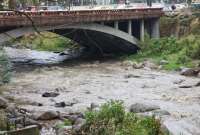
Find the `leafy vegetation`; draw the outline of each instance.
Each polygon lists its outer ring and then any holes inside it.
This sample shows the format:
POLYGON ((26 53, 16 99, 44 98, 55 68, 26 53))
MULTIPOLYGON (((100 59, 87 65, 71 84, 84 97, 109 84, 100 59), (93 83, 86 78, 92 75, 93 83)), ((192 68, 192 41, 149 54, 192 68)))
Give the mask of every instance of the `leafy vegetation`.
POLYGON ((110 101, 101 106, 100 110, 98 111, 87 111, 85 114, 86 119, 86 123, 81 132, 79 132, 83 135, 166 135, 161 130, 160 122, 153 117, 140 117, 135 115, 134 113, 126 112, 124 107, 123 106, 123 102, 119 101, 110 101))
POLYGON ((70 120, 66 119, 62 122, 64 123, 57 124, 56 127, 58 129, 63 128, 65 126, 71 126, 72 124, 72 122, 70 120))
POLYGON ((200 55, 200 36, 198 35, 188 35, 190 36, 183 37, 180 39, 178 39, 174 37, 166 37, 159 39, 151 39, 146 36, 145 41, 146 42, 141 43, 141 50, 135 55, 133 55, 126 57, 130 60, 135 60, 140 62, 146 59, 152 59, 155 63, 159 63, 161 60, 165 60, 169 62, 163 66, 164 69, 171 70, 176 70, 180 68, 181 67, 192 67, 197 66, 199 65, 200 55))
POLYGON ((11 66, 9 61, 7 57, 2 49, 0 49, 0 85, 5 84, 3 83, 8 83, 10 81, 10 77, 11 75, 10 70, 11 66))
POLYGON ((22 38, 18 40, 18 39, 13 43, 17 44, 18 43, 22 46, 17 46, 19 47, 23 47, 37 50, 44 51, 50 51, 59 52, 63 51, 67 48, 74 48, 78 47, 75 43, 70 40, 66 38, 55 34, 50 32, 42 32, 41 34, 37 34, 37 33, 29 35, 26 35, 22 37, 22 38))

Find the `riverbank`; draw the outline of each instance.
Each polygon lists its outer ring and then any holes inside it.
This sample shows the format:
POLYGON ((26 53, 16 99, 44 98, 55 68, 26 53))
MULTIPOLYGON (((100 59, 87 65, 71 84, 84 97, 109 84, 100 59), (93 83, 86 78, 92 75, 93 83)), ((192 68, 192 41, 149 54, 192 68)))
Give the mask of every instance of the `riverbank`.
POLYGON ((200 26, 200 11, 198 10, 192 11, 188 9, 185 10, 178 14, 170 15, 166 15, 160 18, 160 28, 161 38, 159 39, 150 39, 148 35, 145 36, 145 41, 140 44, 141 50, 135 55, 123 56, 122 59, 130 60, 135 62, 138 63, 148 60, 158 65, 160 65, 160 68, 167 70, 180 70, 183 68, 199 68, 200 62, 200 35, 199 37, 200 31, 199 32, 200 26))
POLYGON ((31 112, 46 111, 52 110, 67 113, 84 112, 92 103, 99 105, 104 103, 112 99, 125 101, 124 102, 127 111, 131 105, 136 103, 152 105, 157 105, 161 110, 169 112, 165 115, 158 113, 166 127, 174 134, 178 135, 181 133, 187 135, 200 134, 199 123, 200 120, 199 115, 200 109, 199 102, 199 87, 195 86, 198 83, 199 79, 186 77, 179 75, 175 72, 171 73, 163 71, 150 70, 146 68, 139 69, 135 69, 131 66, 124 65, 120 61, 110 61, 97 61, 72 64, 72 65, 45 67, 39 67, 33 70, 27 70, 27 72, 14 72, 13 77, 10 84, 4 86, 4 96, 11 99, 21 107, 31 112), (47 92, 55 92, 60 94, 55 97, 46 98, 41 96, 47 92), (54 103, 60 103, 63 102, 67 105, 64 107, 57 107, 54 103), (183 87, 189 85, 193 87, 183 87), (42 107, 38 105, 42 103, 42 107))
POLYGON ((160 68, 167 70, 180 70, 180 69, 185 67, 190 68, 198 68, 200 63, 200 55, 199 57, 200 51, 200 39, 199 35, 189 35, 189 36, 178 39, 173 37, 168 37, 157 39, 152 39, 146 38, 145 42, 141 44, 141 50, 136 54, 135 55, 123 56, 122 59, 125 59, 137 62, 141 62, 147 60, 151 61, 158 65, 159 65, 163 66, 160 68))

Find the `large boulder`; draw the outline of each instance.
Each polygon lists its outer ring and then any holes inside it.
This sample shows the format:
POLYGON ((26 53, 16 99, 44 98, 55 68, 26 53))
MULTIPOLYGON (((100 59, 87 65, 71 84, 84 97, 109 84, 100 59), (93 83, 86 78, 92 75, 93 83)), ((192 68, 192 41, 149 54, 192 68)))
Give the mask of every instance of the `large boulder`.
POLYGON ((4 98, 0 96, 0 109, 5 109, 8 105, 8 100, 7 100, 4 98))
POLYGON ((131 111, 129 112, 138 113, 147 112, 155 110, 160 109, 160 107, 155 105, 150 105, 138 103, 133 104, 131 105, 129 110, 131 111))
POLYGON ((200 74, 200 69, 186 68, 182 68, 180 74, 186 76, 198 76, 199 72, 200 74))
POLYGON ((40 130, 42 128, 42 126, 39 122, 29 118, 25 118, 25 125, 28 126, 33 125, 37 125, 40 130))
POLYGON ((51 120, 59 118, 59 112, 50 110, 51 111, 37 112, 33 114, 33 118, 36 120, 51 120))

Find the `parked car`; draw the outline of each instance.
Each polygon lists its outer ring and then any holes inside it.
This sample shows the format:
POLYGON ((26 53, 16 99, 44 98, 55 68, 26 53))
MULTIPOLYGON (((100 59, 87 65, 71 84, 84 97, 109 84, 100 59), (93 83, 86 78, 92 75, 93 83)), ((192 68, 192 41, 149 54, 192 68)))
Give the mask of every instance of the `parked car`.
POLYGON ((192 0, 191 7, 196 9, 200 9, 200 0, 192 0))
POLYGON ((182 9, 188 8, 188 4, 186 3, 182 3, 178 4, 175 4, 173 5, 177 8, 174 10, 178 11, 182 9))
POLYGON ((63 11, 65 9, 63 7, 59 6, 47 6, 47 10, 50 11, 63 11))
POLYGON ((26 8, 26 11, 30 11, 33 12, 37 11, 38 8, 35 6, 30 6, 26 8))

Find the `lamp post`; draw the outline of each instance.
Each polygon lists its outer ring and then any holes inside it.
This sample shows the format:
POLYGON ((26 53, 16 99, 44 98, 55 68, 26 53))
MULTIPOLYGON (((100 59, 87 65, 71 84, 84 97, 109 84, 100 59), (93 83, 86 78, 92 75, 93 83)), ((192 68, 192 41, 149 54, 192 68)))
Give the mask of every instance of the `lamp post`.
POLYGON ((147 5, 150 7, 152 7, 152 0, 147 0, 147 5))

